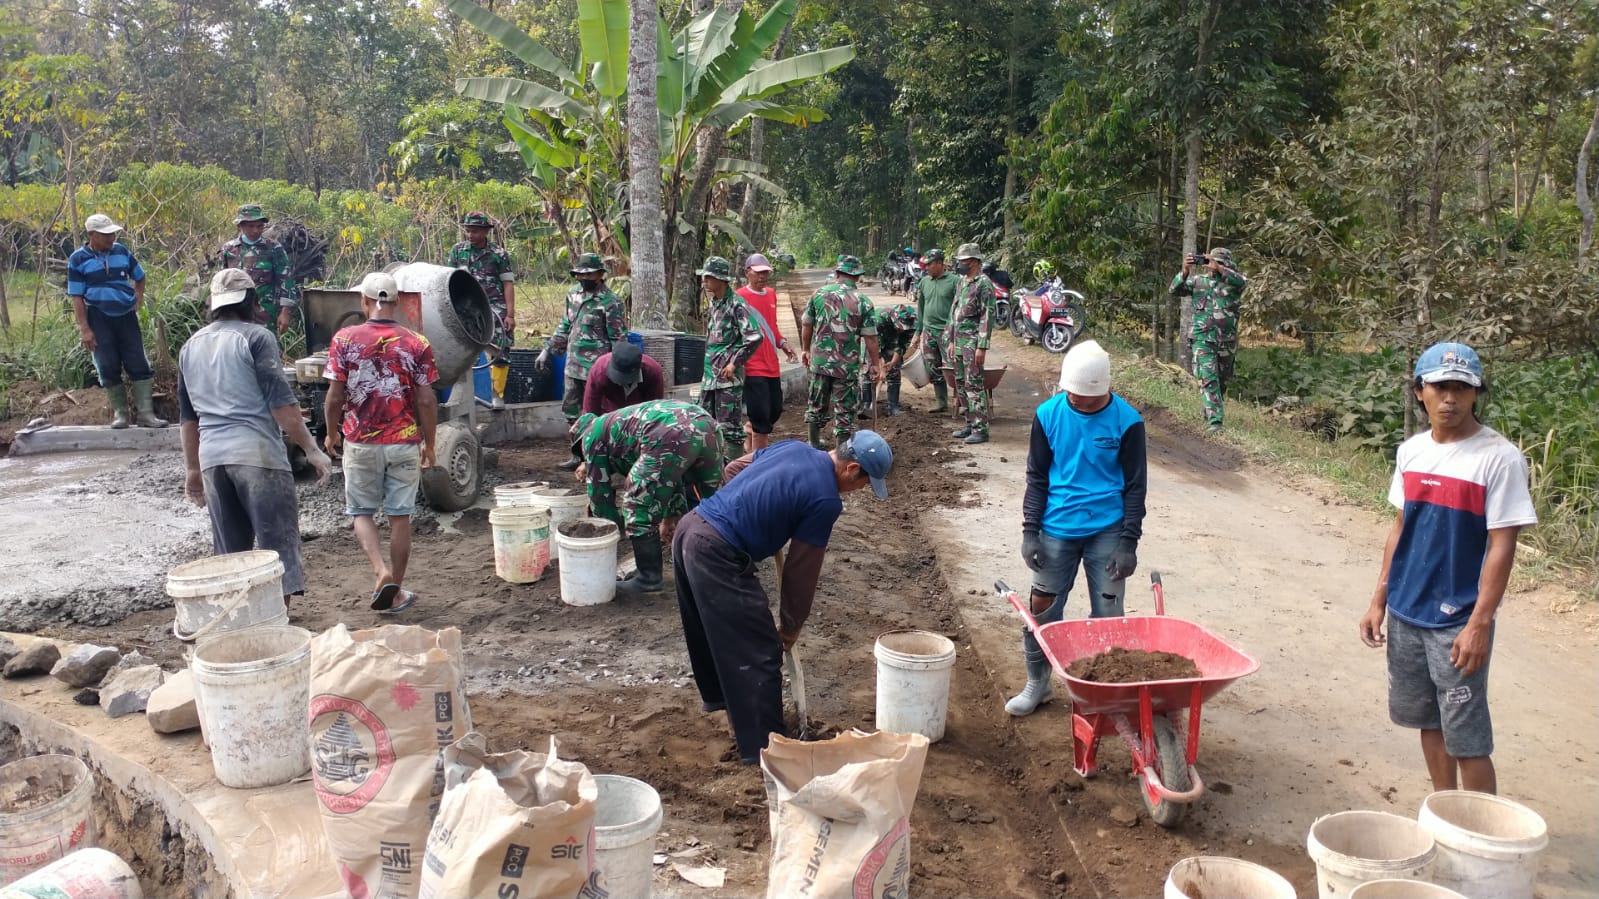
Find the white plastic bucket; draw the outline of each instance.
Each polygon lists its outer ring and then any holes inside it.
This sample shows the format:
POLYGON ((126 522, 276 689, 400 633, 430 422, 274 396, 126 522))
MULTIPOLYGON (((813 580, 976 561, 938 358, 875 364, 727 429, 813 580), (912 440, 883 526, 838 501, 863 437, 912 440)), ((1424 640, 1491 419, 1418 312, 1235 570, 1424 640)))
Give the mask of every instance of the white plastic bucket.
POLYGON ((310 770, 308 714, 309 706, 311 633, 296 626, 256 627, 215 637, 197 646, 190 663, 198 712, 219 782, 235 788, 256 788, 286 783, 310 770))
POLYGON ((1317 866, 1319 899, 1348 899, 1354 888, 1368 881, 1384 879, 1423 879, 1433 863, 1436 852, 1434 838, 1416 820, 1378 811, 1347 811, 1320 817, 1311 827, 1307 841, 1308 854, 1317 866))
POLYGON ((143 893, 136 874, 127 863, 113 853, 99 848, 85 848, 73 852, 41 869, 5 887, 0 887, 0 899, 143 899, 143 893))
POLYGON ((619 532, 615 524, 605 519, 591 518, 577 518, 553 527, 558 556, 561 600, 569 605, 588 606, 609 602, 615 597, 617 550, 619 532), (594 537, 577 537, 568 535, 567 530, 583 524, 604 527, 605 534, 594 537))
POLYGON ((92 811, 94 780, 86 764, 72 755, 47 754, 23 758, 0 767, 0 885, 9 884, 61 858, 76 849, 95 846, 98 835, 92 811))
POLYGON ((1351 899, 1467 899, 1463 895, 1455 891, 1439 885, 1415 880, 1399 879, 1386 879, 1369 881, 1354 888, 1349 895, 1351 899))
POLYGON ((497 508, 536 505, 536 492, 549 486, 546 482, 519 482, 496 486, 493 491, 497 508))
POLYGON ((655 789, 643 781, 619 775, 593 775, 598 788, 595 818, 595 865, 602 875, 602 885, 611 896, 647 899, 651 896, 654 867, 653 860, 656 835, 662 824, 663 816, 661 799, 655 789))
POLYGON ((507 582, 521 584, 536 582, 541 578, 550 561, 550 531, 548 510, 536 505, 501 506, 489 511, 489 519, 493 533, 493 545, 496 574, 507 582))
POLYGON ((927 387, 931 382, 931 377, 927 369, 923 353, 919 350, 902 361, 900 371, 903 378, 909 381, 918 389, 927 387))
POLYGON ((956 644, 941 635, 919 630, 889 631, 878 637, 873 650, 877 663, 876 723, 879 730, 901 733, 918 733, 936 743, 945 733, 952 670, 956 657, 956 644))
POLYGON ((586 490, 582 487, 559 487, 547 485, 536 488, 532 493, 533 505, 545 507, 550 512, 550 527, 553 534, 561 523, 582 518, 588 514, 589 499, 586 490))
POLYGON ((1164 888, 1164 899, 1297 899, 1291 882, 1275 872, 1255 863, 1229 857, 1198 856, 1181 859, 1170 869, 1164 888))
POLYGON ((287 623, 287 615, 281 584, 284 568, 275 550, 254 550, 210 557, 177 566, 168 573, 166 591, 174 599, 175 618, 172 634, 182 641, 192 641, 207 635, 262 625, 287 623))
POLYGON ((1456 790, 1433 793, 1424 800, 1418 818, 1421 825, 1434 836, 1439 850, 1430 880, 1473 899, 1531 899, 1541 854, 1548 842, 1546 825, 1542 817, 1524 805, 1490 794, 1456 790))

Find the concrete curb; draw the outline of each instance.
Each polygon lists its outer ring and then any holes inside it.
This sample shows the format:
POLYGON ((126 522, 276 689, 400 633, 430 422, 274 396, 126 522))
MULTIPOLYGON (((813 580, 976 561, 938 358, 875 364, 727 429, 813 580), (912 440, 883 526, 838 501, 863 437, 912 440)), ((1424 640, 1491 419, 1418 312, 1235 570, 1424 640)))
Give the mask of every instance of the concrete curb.
POLYGON ((13 457, 58 452, 102 451, 125 451, 148 452, 175 451, 181 449, 180 428, 175 425, 160 429, 141 428, 113 429, 105 425, 50 425, 36 429, 19 431, 14 437, 9 454, 13 457))

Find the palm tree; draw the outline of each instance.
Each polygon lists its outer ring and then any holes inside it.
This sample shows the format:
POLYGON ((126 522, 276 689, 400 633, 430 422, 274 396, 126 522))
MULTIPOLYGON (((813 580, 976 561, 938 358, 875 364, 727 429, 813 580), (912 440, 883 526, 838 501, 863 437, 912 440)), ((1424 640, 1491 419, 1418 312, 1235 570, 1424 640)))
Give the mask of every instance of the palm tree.
POLYGON ((627 102, 629 182, 629 228, 632 272, 631 277, 632 310, 635 322, 643 327, 664 328, 667 320, 667 304, 660 163, 659 119, 656 78, 659 16, 655 0, 630 0, 627 102))

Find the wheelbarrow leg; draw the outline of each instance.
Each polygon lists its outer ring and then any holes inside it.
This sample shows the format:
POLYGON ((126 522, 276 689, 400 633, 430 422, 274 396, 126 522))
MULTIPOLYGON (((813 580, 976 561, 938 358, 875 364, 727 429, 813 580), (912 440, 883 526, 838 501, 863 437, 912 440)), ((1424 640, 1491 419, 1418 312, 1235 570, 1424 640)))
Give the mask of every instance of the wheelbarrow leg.
POLYGON ((1097 747, 1104 716, 1096 715, 1085 717, 1074 712, 1072 719, 1074 767, 1078 774, 1086 778, 1095 775, 1097 768, 1096 761, 1097 747))

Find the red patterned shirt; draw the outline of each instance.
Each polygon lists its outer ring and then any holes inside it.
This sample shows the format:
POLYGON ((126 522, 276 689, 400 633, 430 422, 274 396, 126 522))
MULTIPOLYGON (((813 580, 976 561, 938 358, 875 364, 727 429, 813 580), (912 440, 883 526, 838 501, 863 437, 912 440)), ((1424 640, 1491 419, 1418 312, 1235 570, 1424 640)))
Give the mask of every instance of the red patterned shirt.
POLYGON ((421 442, 414 391, 426 388, 439 379, 431 346, 426 338, 389 320, 373 320, 340 330, 332 340, 325 375, 328 380, 345 382, 347 391, 341 431, 347 441, 364 444, 404 444, 421 442))

